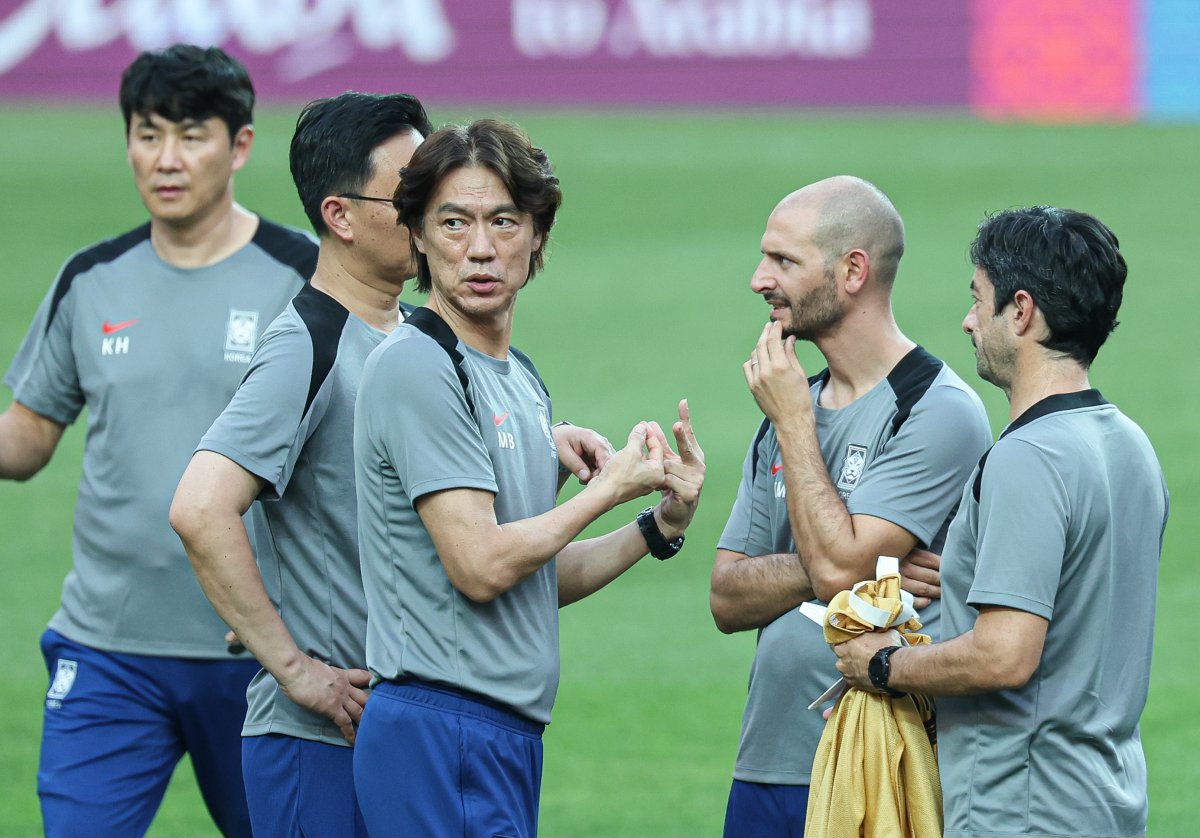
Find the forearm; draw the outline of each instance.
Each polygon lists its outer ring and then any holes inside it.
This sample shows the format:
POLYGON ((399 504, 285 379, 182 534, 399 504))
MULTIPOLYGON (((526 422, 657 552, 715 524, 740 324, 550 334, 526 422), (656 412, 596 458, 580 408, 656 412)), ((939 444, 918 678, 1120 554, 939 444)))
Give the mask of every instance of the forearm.
POLYGON ((0 415, 0 479, 24 481, 36 474, 47 464, 57 445, 63 432, 62 426, 15 402, 0 415))
POLYGON ((947 642, 898 650, 891 657, 890 687, 906 692, 911 691, 934 695, 966 695, 1020 688, 1026 684, 1039 666, 1049 622, 1042 617, 1013 609, 991 607, 982 609, 973 629, 947 642))
POLYGON ((714 620, 721 631, 727 633, 762 628, 790 609, 813 598, 814 594, 807 574, 796 554, 772 554, 760 556, 734 558, 739 555, 721 550, 714 566, 711 582, 710 605, 714 620))
POLYGON ((916 692, 931 696, 969 695, 996 691, 1008 687, 1012 677, 995 666, 989 666, 989 661, 980 651, 976 642, 975 633, 971 631, 948 642, 900 649, 890 656, 889 686, 903 692, 916 692))
POLYGON ((508 523, 480 522, 476 513, 478 506, 456 507, 453 496, 465 490, 433 495, 418 501, 418 511, 425 523, 451 582, 464 595, 475 602, 487 602, 516 586, 561 552, 590 523, 615 505, 614 499, 599 484, 592 484, 564 503, 540 515, 508 523))
MULTIPOLYGON (((636 522, 631 522, 619 529, 599 537, 570 543, 558 554, 557 571, 560 608, 589 596, 613 581, 649 553, 649 547, 636 522)), ((660 509, 656 508, 654 514, 656 523, 668 543, 683 533, 679 530, 668 527, 663 521, 660 509)))
POLYGON ((874 557, 857 542, 855 528, 851 516, 828 475, 828 470, 817 440, 815 424, 811 416, 795 416, 776 429, 782 453, 789 521, 800 561, 817 588, 817 596, 832 595, 871 574, 874 557))
POLYGON ((285 681, 300 668, 304 656, 269 599, 241 518, 237 515, 211 516, 195 528, 177 527, 202 590, 219 616, 237 635, 239 640, 277 680, 285 681))

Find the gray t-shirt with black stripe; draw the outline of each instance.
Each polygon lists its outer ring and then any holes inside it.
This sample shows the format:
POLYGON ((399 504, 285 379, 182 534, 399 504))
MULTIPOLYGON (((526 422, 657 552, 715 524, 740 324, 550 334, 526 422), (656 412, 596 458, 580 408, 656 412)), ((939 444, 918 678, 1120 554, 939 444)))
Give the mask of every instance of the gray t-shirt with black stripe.
POLYGON ((429 309, 419 309, 371 354, 364 372, 355 415, 355 456, 362 569, 368 607, 367 662, 376 679, 417 678, 483 695, 537 722, 548 723, 559 677, 557 578, 554 559, 488 604, 466 599, 451 583, 414 504, 425 494, 468 487, 493 493, 497 521, 502 524, 544 514, 556 504, 558 459, 551 432, 551 402, 532 365, 513 348, 505 361, 484 355, 459 342, 447 325, 429 309))
MULTIPOLYGON (((219 453, 266 482, 259 504, 266 523, 255 530, 259 566, 272 600, 301 651, 342 668, 365 668, 366 606, 359 566, 353 456, 353 413, 359 382, 367 356, 387 336, 351 313, 330 296, 307 284, 265 333, 241 385, 226 408, 201 441, 198 449, 219 453)), ((349 745, 331 720, 289 701, 271 674, 262 670, 247 690, 249 706, 243 735, 281 734, 339 745, 349 745)))
POLYGON ((1049 622, 1040 664, 1024 687, 979 695, 938 698, 939 750, 947 836, 1097 836, 1125 838, 1147 834, 1146 768, 1138 727, 1149 685, 1158 565, 1170 503, 1158 459, 1142 430, 1094 390, 1051 396, 1030 408, 1008 427, 974 472, 950 531, 942 561, 944 636, 951 639, 973 629, 981 607, 998 606, 1036 614, 1049 622))
MULTIPOLYGON (((851 514, 865 514, 891 521, 912 533, 921 545, 939 551, 969 472, 989 443, 991 435, 983 405, 973 391, 949 368, 919 347, 911 351, 879 385, 848 406, 833 411, 817 404, 826 373, 811 379, 819 442, 831 479, 851 514)), ((760 630, 752 669, 734 777, 749 782, 786 785, 809 785, 813 759, 824 725, 820 712, 806 707, 838 678, 836 659, 818 626, 793 608, 760 630)), ((765 422, 748 453, 734 509, 717 546, 750 556, 796 552, 788 517, 782 458, 773 427, 765 422)), ((937 602, 918 613, 927 631, 937 637, 939 607, 937 602)))
POLYGON ((253 241, 219 263, 195 269, 178 268, 162 260, 151 245, 149 224, 81 251, 66 263, 42 304, 4 380, 20 404, 63 425, 72 424, 85 406, 88 413, 82 479, 75 511, 72 567, 64 582, 61 606, 49 626, 78 643, 106 651, 197 658, 227 658, 224 626, 203 595, 178 537, 168 524, 168 510, 177 485, 198 440, 227 403, 244 374, 262 330, 294 296, 315 269, 317 245, 303 233, 261 219, 253 241))

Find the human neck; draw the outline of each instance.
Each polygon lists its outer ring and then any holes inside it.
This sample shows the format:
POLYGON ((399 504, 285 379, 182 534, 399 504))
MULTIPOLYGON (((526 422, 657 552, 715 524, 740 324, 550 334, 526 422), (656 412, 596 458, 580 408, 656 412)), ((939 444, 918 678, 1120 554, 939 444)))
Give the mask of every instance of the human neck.
POLYGON ((171 265, 181 268, 198 268, 217 263, 238 251, 252 240, 258 228, 259 217, 231 201, 229 205, 202 218, 181 226, 156 219, 151 219, 151 243, 159 257, 171 265))
POLYGON ((901 332, 890 314, 885 320, 876 317, 856 323, 844 323, 832 334, 813 341, 825 358, 829 367, 829 379, 821 391, 819 402, 822 407, 837 409, 849 405, 871 390, 892 371, 895 366, 917 345, 901 332))
POLYGON ((361 279, 351 273, 346 267, 332 252, 330 247, 323 243, 319 252, 317 266, 311 281, 313 287, 332 297, 353 314, 374 328, 386 332, 391 332, 399 322, 398 296, 403 291, 403 283, 396 285, 391 283, 361 279))
POLYGON ((501 360, 507 359, 511 335, 513 312, 511 307, 496 315, 487 317, 474 317, 449 304, 434 291, 431 291, 427 306, 441 317, 463 343, 482 353, 501 360))
POLYGON ((1017 370, 1009 387, 1005 388, 1010 402, 1010 421, 1015 420, 1040 401, 1051 396, 1077 392, 1090 389, 1088 370, 1073 359, 1040 357, 1036 359, 1024 358, 1018 360, 1017 370))

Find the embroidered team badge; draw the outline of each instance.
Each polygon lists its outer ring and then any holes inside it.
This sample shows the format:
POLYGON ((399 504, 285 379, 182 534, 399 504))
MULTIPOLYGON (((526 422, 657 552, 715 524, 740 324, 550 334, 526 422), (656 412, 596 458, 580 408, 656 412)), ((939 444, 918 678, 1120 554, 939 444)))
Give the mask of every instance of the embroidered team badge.
POLYGON ((55 709, 61 706, 62 700, 66 698, 72 687, 76 677, 78 666, 76 661, 65 659, 58 659, 56 671, 46 697, 47 708, 55 709))
POLYGON ((537 411, 540 425, 552 453, 556 459, 558 454, 556 445, 554 441, 547 410, 545 406, 540 401, 537 405, 537 411))
POLYGON ((848 444, 844 460, 836 484, 838 489, 848 494, 855 489, 865 468, 867 449, 864 445, 848 444))
POLYGON ((254 350, 258 335, 258 312, 230 309, 227 327, 224 357, 226 361, 242 363, 248 363, 254 350))

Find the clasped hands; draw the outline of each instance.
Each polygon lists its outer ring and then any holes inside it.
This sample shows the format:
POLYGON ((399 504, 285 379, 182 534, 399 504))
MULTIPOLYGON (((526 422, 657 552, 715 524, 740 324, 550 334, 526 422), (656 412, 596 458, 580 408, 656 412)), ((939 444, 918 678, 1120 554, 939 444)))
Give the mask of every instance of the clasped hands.
POLYGON ((682 533, 692 521, 705 477, 705 464, 703 451, 697 440, 691 421, 688 403, 685 398, 678 405, 679 419, 672 427, 678 453, 672 449, 660 425, 654 421, 643 421, 634 426, 624 447, 615 452, 609 444, 603 456, 595 456, 597 472, 588 485, 609 490, 614 494, 614 505, 657 491, 664 495, 655 514, 665 537, 670 541, 682 533))

